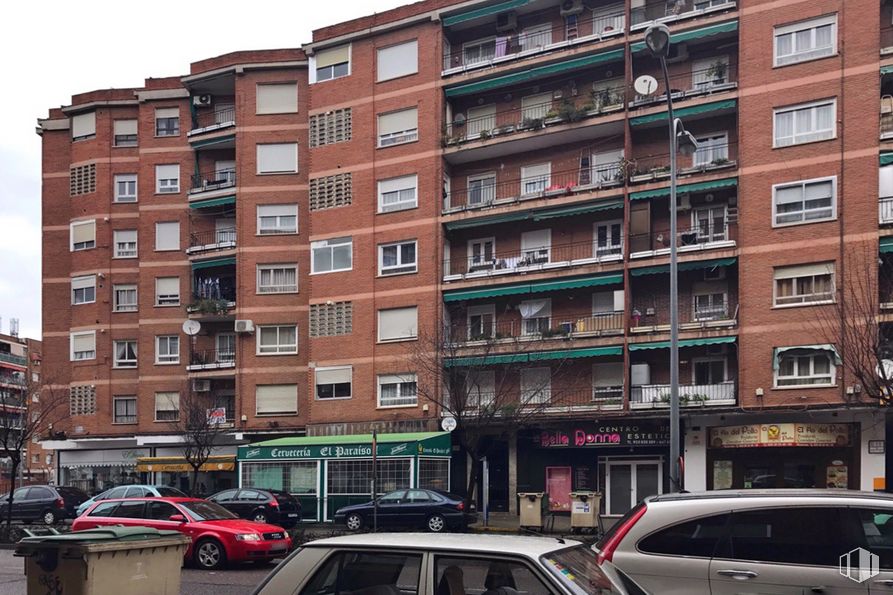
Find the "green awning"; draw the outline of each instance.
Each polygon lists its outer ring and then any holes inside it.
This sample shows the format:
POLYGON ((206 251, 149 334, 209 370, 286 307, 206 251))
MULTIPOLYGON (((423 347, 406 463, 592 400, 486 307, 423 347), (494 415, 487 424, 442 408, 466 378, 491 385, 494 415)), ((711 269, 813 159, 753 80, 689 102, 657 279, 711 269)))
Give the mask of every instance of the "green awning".
POLYGON ((465 229, 509 222, 529 220, 535 221, 572 216, 606 210, 623 208, 623 200, 604 201, 572 205, 563 207, 530 211, 517 212, 478 218, 471 218, 448 223, 444 226, 449 230, 465 229))
POLYGON ((882 253, 889 253, 893 252, 893 236, 886 236, 880 238, 879 245, 879 251, 882 253))
MULTIPOLYGON (((737 337, 733 336, 719 337, 681 340, 677 343, 680 348, 697 346, 701 346, 721 344, 730 344, 736 342, 737 337)), ((661 342, 638 343, 631 343, 628 350, 633 351, 657 349, 670 349, 670 341, 659 341, 661 342)))
MULTIPOLYGON (((309 436, 279 438, 245 445, 239 447, 237 457, 240 461, 284 459, 366 458, 372 455, 373 434, 357 434, 355 435, 309 436)), ((404 457, 427 456, 442 456, 449 457, 451 453, 451 440, 449 432, 416 432, 414 433, 378 433, 376 439, 376 452, 378 456, 399 456, 404 457)))
POLYGON ((779 370, 781 355, 788 352, 794 352, 806 354, 811 352, 820 351, 826 351, 831 353, 835 365, 841 365, 841 359, 839 354, 834 345, 830 344, 815 344, 808 345, 781 347, 775 347, 773 354, 773 370, 779 370))
MULTIPOLYGON (((698 260, 682 262, 678 264, 678 270, 683 271, 709 269, 734 265, 736 262, 736 257, 707 260, 698 260)), ((630 273, 632 277, 637 277, 655 274, 668 274, 670 270, 669 265, 656 266, 631 269, 630 273)))
POLYGON ((229 196, 205 200, 190 202, 189 204, 190 208, 197 209, 226 205, 235 204, 236 198, 234 195, 229 196))
POLYGON ((444 17, 442 19, 442 25, 446 27, 479 18, 498 14, 505 11, 525 5, 530 0, 509 0, 497 4, 458 14, 444 17))
POLYGON ((893 65, 888 65, 880 68, 880 73, 881 75, 885 75, 893 73, 893 65))
POLYGON ((623 48, 611 51, 605 52, 529 69, 477 82, 460 85, 445 89, 446 97, 455 97, 473 94, 477 94, 506 86, 589 67, 597 64, 620 60, 623 58, 623 48))
POLYGON ((884 166, 893 164, 893 152, 889 152, 885 153, 880 153, 880 166, 884 166))
POLYGON ((444 292, 443 297, 444 302, 453 302, 480 299, 510 295, 521 295, 597 286, 617 284, 622 283, 622 275, 616 274, 604 275, 565 279, 553 281, 545 281, 492 287, 485 289, 480 289, 448 292, 444 292))
POLYGON ((226 258, 222 258, 210 260, 194 262, 192 264, 192 269, 197 270, 221 266, 236 265, 236 257, 228 257, 226 258))
POLYGON ((621 356, 623 352, 622 346, 610 346, 608 347, 586 348, 542 352, 509 354, 472 357, 453 358, 444 360, 444 367, 462 367, 516 363, 523 363, 563 359, 569 359, 611 356, 621 356))
POLYGON ((203 148, 220 144, 230 143, 235 140, 235 134, 229 134, 229 135, 203 140, 190 141, 190 144, 193 149, 203 148))
MULTIPOLYGON (((674 110, 674 117, 682 117, 691 116, 718 111, 732 109, 736 108, 737 102, 734 98, 729 100, 720 101, 703 104, 674 110)), ((664 111, 630 119, 630 126, 638 126, 667 120, 667 112, 664 111)))
MULTIPOLYGON (((703 39, 717 35, 737 31, 738 27, 738 20, 728 22, 693 30, 685 31, 671 34, 671 42, 676 43, 698 39, 703 39)), ((638 42, 631 45, 630 51, 635 53, 646 49, 645 42, 638 42)))
MULTIPOLYGON (((697 183, 681 185, 677 186, 677 196, 683 194, 701 192, 717 189, 737 186, 738 178, 734 177, 697 183)), ((635 200, 656 198, 663 197, 669 197, 670 193, 670 187, 662 187, 654 189, 630 193, 630 200, 635 200)))

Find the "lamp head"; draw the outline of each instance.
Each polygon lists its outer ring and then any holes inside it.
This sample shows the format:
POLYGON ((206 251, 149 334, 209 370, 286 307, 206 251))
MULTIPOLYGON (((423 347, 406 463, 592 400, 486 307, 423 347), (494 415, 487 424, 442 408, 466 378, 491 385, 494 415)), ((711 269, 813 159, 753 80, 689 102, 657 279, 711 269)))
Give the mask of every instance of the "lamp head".
POLYGON ((697 141, 691 133, 683 129, 679 133, 677 137, 677 145, 680 153, 685 156, 691 156, 698 150, 699 146, 697 141))
POLYGON ((670 30, 665 24, 658 23, 649 26, 645 33, 645 43, 651 54, 655 57, 667 57, 670 49, 670 30))

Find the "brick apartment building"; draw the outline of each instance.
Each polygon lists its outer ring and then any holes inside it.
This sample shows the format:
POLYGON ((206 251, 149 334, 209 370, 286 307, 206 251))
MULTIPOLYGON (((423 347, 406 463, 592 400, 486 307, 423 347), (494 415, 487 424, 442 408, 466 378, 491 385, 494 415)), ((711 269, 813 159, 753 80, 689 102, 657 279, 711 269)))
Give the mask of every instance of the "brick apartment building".
MULTIPOLYGON (((269 438, 437 430, 441 412, 417 396, 417 387, 437 382, 412 369, 412 353, 443 324, 454 330, 462 355, 492 351, 474 383, 481 397, 510 381, 522 399, 553 400, 533 428, 495 433, 489 451, 491 506, 516 511, 516 492, 549 490, 553 510, 568 510, 570 489, 600 489, 608 515, 622 514, 642 495, 667 489, 668 257, 670 242, 678 241, 685 488, 820 486, 885 489, 885 415, 841 366, 837 342, 820 333, 816 323, 841 298, 848 274, 877 280, 879 265, 893 249, 886 224, 893 223, 893 146, 887 146, 893 107, 893 3, 864 0, 521 0, 452 2, 429 0, 316 30, 303 49, 238 52, 192 64, 188 76, 146 80, 144 88, 85 92, 38 123, 43 142, 44 346, 46 362, 65 362, 73 397, 66 437, 46 444, 58 450, 59 481, 95 487, 136 478, 168 482, 177 478, 157 459, 177 456, 177 394, 197 393, 224 410, 232 428, 208 487, 235 485, 235 446, 269 438), (678 238, 670 237, 665 87, 650 97, 636 95, 631 82, 642 74, 660 77, 659 64, 644 49, 643 32, 652 21, 666 22, 674 35, 669 67, 677 115, 701 145, 695 155, 681 158, 678 238), (528 365, 505 367, 520 348, 528 365), (185 320, 201 323, 196 335, 185 335, 185 320)), ((242 464, 241 479, 317 496, 362 475, 361 466, 328 468, 298 460, 242 464)), ((387 471, 394 487, 439 471, 409 467, 387 471)), ((452 488, 461 491, 468 461, 453 446, 452 488)))

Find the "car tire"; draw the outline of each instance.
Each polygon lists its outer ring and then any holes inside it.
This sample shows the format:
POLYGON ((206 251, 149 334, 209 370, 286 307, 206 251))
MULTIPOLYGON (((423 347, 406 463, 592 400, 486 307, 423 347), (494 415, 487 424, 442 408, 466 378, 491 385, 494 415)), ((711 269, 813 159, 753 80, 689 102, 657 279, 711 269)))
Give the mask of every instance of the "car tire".
POLYGON ((436 533, 440 533, 445 531, 447 527, 445 518, 439 514, 435 514, 430 516, 429 516, 426 522, 426 527, 429 532, 436 533))
POLYGON ((345 520, 345 524, 348 530, 354 531, 358 531, 363 528, 364 522, 363 517, 358 513, 351 513, 346 516, 345 520))
POLYGON ((203 539, 196 544, 193 554, 193 560, 198 568, 206 570, 215 570, 224 567, 226 563, 226 554, 223 545, 215 539, 203 539))
POLYGON ((51 510, 46 510, 41 516, 41 520, 45 525, 50 526, 56 524, 58 520, 58 517, 55 512, 51 510))
POLYGON ((267 523, 268 521, 267 513, 263 510, 256 510, 251 516, 251 520, 261 523, 267 523))

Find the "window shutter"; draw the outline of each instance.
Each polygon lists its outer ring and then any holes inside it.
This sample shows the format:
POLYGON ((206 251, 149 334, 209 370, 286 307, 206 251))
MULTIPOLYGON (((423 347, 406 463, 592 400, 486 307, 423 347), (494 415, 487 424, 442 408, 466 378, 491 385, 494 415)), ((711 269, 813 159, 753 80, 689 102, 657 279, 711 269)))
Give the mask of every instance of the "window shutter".
POLYGON ((78 114, 71 117, 71 132, 72 138, 86 137, 87 136, 95 135, 96 127, 95 112, 88 112, 90 113, 78 114))
POLYGON ((551 245, 551 229, 544 229, 521 233, 521 248, 522 252, 530 250, 539 250, 548 249, 551 245))
POLYGON ((879 197, 884 198, 893 197, 893 165, 881 167, 879 169, 879 197))
POLYGON ((160 278, 156 278, 156 295, 179 295, 179 277, 162 277, 160 278))
POLYGON ((72 348, 74 352, 91 351, 95 351, 95 333, 90 333, 86 334, 82 334, 72 335, 72 348))
POLYGON ((257 114, 297 113, 298 109, 298 92, 296 83, 281 83, 277 84, 257 84, 256 110, 257 114))
POLYGON ((156 250, 179 250, 180 244, 179 222, 160 222, 156 224, 156 250))
POLYGON ((256 413, 261 414, 284 413, 297 413, 297 396, 298 392, 296 383, 287 385, 258 385, 256 388, 256 413))
POLYGON ((775 269, 774 274, 774 279, 780 279, 809 276, 833 274, 834 270, 834 263, 818 263, 814 264, 809 264, 785 267, 780 267, 775 269))
POLYGON ((379 339, 383 340, 405 338, 412 338, 417 336, 417 307, 411 307, 407 308, 402 308, 383 310, 379 310, 379 339))
POLYGON ((258 216, 261 217, 284 216, 297 216, 297 204, 282 204, 280 205, 258 205, 258 216))
POLYGON ((598 363, 593 365, 593 385, 597 387, 614 386, 621 386, 624 384, 623 377, 623 366, 619 363, 598 363))
POLYGON ((179 179, 179 164, 168 164, 166 165, 156 165, 156 179, 179 179))
POLYGON ((172 108, 157 108, 155 112, 156 119, 171 118, 179 118, 179 107, 174 107, 172 108))
POLYGON ((345 383, 350 383, 352 378, 352 367, 345 367, 347 368, 327 369, 317 369, 315 374, 316 378, 316 384, 321 385, 345 383))
POLYGON ((298 152, 297 143, 282 143, 278 144, 257 144, 257 169, 258 173, 269 173, 296 172, 298 168, 297 164, 298 152))
POLYGON ((346 45, 342 46, 317 51, 315 55, 317 68, 321 68, 335 64, 349 62, 350 54, 350 45, 346 45))
POLYGON ((72 278, 71 282, 71 286, 72 290, 83 289, 95 287, 95 275, 85 276, 72 278))
POLYGON ((114 233, 115 243, 133 242, 137 241, 137 230, 116 230, 114 233))
POLYGON ((89 222, 73 224, 71 231, 73 243, 80 243, 92 241, 95 241, 95 220, 89 222))
POLYGON ((378 65, 377 80, 382 81, 418 72, 418 42, 414 40, 406 43, 403 43, 378 50, 378 65))
POLYGON ((378 120, 378 135, 381 136, 398 132, 414 129, 418 128, 418 123, 417 116, 418 112, 417 107, 405 110, 379 115, 378 120))
POLYGON ((138 120, 114 120, 114 135, 118 136, 121 135, 138 135, 138 120))
POLYGON ((417 175, 411 175, 379 181, 379 192, 382 194, 417 187, 417 175))
POLYGON ((179 411, 179 393, 173 392, 160 392, 155 394, 155 411, 179 411))

